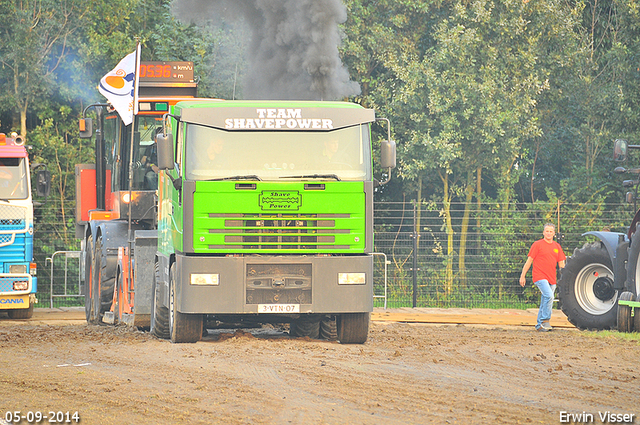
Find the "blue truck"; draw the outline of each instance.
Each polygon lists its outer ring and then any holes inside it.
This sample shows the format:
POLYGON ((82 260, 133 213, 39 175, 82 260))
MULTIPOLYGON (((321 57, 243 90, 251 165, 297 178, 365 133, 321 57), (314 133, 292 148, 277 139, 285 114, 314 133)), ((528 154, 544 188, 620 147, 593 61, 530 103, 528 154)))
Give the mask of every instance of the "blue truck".
MULTIPOLYGON (((34 224, 33 202, 31 190, 30 167, 27 149, 21 136, 14 133, 10 137, 0 132, 0 311, 6 311, 11 319, 28 319, 32 317, 37 291, 36 265, 33 258, 34 224)), ((38 174, 38 184, 44 184, 43 190, 48 192, 48 174, 38 174)))

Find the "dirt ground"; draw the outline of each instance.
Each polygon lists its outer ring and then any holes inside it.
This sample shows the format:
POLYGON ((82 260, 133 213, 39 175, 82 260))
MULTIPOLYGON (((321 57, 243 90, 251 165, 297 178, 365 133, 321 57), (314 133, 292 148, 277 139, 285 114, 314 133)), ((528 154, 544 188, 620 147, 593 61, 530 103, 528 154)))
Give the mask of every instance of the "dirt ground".
MULTIPOLYGON (((391 313, 375 312, 366 345, 343 345, 332 342, 289 338, 285 328, 210 330, 204 340, 195 344, 173 344, 132 328, 85 325, 80 314, 39 316, 19 323, 0 315, 0 424, 6 423, 8 412, 20 411, 25 417, 40 412, 51 419, 53 412, 78 412, 81 424, 406 424, 569 423, 571 413, 587 415, 575 423, 608 423, 599 417, 607 412, 639 424, 640 344, 611 337, 595 337, 564 324, 557 316, 553 333, 534 332, 529 313, 518 325, 494 319, 513 316, 512 312, 475 314, 464 312, 475 321, 449 315, 450 320, 421 320, 440 323, 405 323, 392 320, 391 313)), ((394 313, 412 315, 412 311, 407 310, 394 313)), ((425 311, 413 311, 415 317, 425 311)))

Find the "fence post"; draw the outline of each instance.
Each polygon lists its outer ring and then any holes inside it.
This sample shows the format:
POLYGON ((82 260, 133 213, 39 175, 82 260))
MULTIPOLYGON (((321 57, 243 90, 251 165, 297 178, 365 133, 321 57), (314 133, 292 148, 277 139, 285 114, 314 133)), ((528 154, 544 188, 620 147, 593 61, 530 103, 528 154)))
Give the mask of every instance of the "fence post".
POLYGON ((413 244, 413 271, 412 275, 413 281, 413 297, 412 304, 413 308, 417 307, 417 292, 418 288, 417 283, 418 263, 417 259, 418 243, 418 238, 419 236, 417 226, 417 206, 418 205, 414 204, 413 215, 413 230, 412 234, 413 244))

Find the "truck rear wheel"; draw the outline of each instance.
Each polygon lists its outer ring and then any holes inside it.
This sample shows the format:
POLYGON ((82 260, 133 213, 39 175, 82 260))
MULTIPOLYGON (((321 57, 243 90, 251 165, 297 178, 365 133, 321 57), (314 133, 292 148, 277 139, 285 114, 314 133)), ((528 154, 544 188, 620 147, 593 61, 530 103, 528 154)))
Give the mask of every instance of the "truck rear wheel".
POLYGON ((312 339, 318 339, 320 335, 320 321, 317 319, 308 319, 302 318, 291 322, 290 327, 290 335, 294 337, 308 337, 312 339))
POLYGON ((366 342, 368 335, 370 317, 370 313, 344 313, 337 316, 337 338, 341 344, 362 344, 366 342))
POLYGON ((203 315, 199 314, 187 314, 179 312, 177 308, 177 303, 175 299, 176 275, 176 266, 174 262, 170 269, 169 319, 169 330, 171 342, 176 343, 194 343, 201 339, 203 332, 203 315))
POLYGON ((28 319, 32 318, 34 310, 34 307, 33 302, 28 308, 22 309, 14 309, 8 310, 7 309, 9 318, 15 320, 19 320, 28 319))
POLYGON ((151 301, 152 303, 150 327, 150 332, 158 338, 167 339, 170 337, 169 330, 169 312, 167 307, 162 304, 162 300, 160 297, 160 293, 157 289, 157 283, 159 280, 159 263, 155 262, 155 278, 152 284, 152 292, 151 301))
POLYGON ((333 317, 326 317, 321 320, 320 325, 320 338, 330 341, 335 341, 338 339, 337 334, 337 320, 333 317))
POLYGON ((573 255, 569 258, 558 282, 558 291, 561 302, 561 308, 570 322, 580 329, 612 329, 616 327, 617 311, 616 307, 617 291, 613 288, 614 277, 611 260, 605 248, 600 242, 585 244, 582 248, 574 250, 573 255))
MULTIPOLYGON (((632 315, 632 307, 625 305, 618 305, 617 318, 617 327, 619 332, 632 332, 634 326, 632 315)), ((635 297, 633 293, 626 291, 621 294, 619 299, 625 301, 634 301, 635 297)))

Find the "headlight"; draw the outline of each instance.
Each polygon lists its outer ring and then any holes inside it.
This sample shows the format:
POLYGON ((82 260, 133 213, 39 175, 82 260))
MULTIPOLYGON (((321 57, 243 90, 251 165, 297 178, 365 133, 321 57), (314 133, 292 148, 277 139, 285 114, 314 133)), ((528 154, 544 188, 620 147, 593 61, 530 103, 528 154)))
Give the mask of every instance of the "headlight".
POLYGON ((338 284, 343 285, 364 285, 366 282, 366 273, 338 273, 338 284))
POLYGON ((219 285, 219 274, 190 274, 190 281, 191 285, 219 285))
POLYGON ((19 264, 21 265, 11 265, 10 268, 10 273, 15 274, 26 274, 27 272, 27 266, 23 264, 19 264))
POLYGON ((16 291, 23 291, 28 289, 29 283, 28 281, 14 281, 13 285, 13 289, 16 291))

